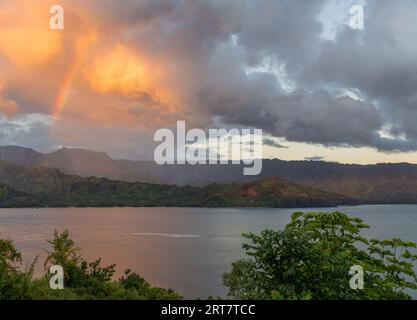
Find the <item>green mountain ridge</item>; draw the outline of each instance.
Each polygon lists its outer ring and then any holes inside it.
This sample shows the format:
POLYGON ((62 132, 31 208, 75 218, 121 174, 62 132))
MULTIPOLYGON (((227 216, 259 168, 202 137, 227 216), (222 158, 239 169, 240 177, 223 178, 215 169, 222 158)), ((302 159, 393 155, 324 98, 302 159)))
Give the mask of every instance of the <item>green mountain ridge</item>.
POLYGON ((25 207, 31 207, 35 206, 39 201, 38 196, 34 196, 30 194, 22 192, 17 191, 14 189, 6 185, 0 185, 0 208, 25 207))
POLYGON ((262 173, 258 176, 243 176, 243 164, 237 165, 179 165, 181 164, 160 166, 153 161, 115 160, 105 153, 90 150, 74 148, 62 148, 51 153, 42 154, 32 149, 16 146, 0 146, 1 159, 25 166, 54 168, 65 174, 86 177, 92 176, 127 182, 142 182, 183 186, 192 185, 200 187, 215 183, 229 184, 234 183, 243 184, 269 177, 277 176, 283 179, 308 188, 320 189, 331 194, 341 194, 364 203, 417 204, 417 164, 403 163, 384 163, 363 165, 355 164, 349 164, 321 161, 287 161, 276 159, 263 159, 262 166, 262 173))
POLYGON ((55 169, 40 167, 29 167, 21 166, 3 160, 0 164, 0 188, 5 191, 0 194, 0 205, 4 207, 151 207, 159 206, 180 207, 313 207, 334 206, 344 204, 352 204, 356 202, 344 196, 302 186, 274 177, 265 178, 258 181, 246 183, 212 184, 203 187, 164 185, 136 182, 113 181, 105 178, 87 177, 86 178, 73 175, 66 175, 55 169))

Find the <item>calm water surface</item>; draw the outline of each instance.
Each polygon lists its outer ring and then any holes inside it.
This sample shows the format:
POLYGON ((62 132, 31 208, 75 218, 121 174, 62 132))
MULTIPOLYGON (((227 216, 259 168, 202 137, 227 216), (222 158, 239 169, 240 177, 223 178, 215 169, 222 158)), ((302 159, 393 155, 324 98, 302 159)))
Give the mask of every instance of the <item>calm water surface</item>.
POLYGON ((215 209, 193 208, 86 208, 44 209, 0 209, 0 234, 15 241, 16 246, 22 251, 26 262, 31 262, 36 255, 40 255, 38 270, 39 275, 45 254, 43 250, 49 248, 46 240, 51 238, 54 230, 68 229, 76 243, 82 250, 83 256, 89 260, 101 257, 105 264, 116 263, 119 277, 127 267, 137 272, 154 285, 174 289, 180 292, 187 298, 206 298, 210 296, 225 296, 226 290, 222 285, 222 274, 230 269, 231 262, 243 256, 241 234, 245 232, 259 232, 267 228, 280 229, 289 221, 291 213, 295 211, 340 211, 357 216, 365 220, 371 227, 365 234, 372 237, 384 238, 399 237, 417 242, 417 205, 370 205, 365 206, 313 209, 215 209))

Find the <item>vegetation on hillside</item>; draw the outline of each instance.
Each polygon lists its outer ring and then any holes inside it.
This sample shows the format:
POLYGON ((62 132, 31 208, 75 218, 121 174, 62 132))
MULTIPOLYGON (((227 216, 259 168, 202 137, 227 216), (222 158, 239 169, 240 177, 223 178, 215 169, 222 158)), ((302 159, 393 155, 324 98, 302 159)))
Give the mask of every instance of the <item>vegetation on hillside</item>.
POLYGON ((244 176, 242 172, 245 165, 179 165, 160 166, 152 161, 140 161, 114 160, 104 153, 74 148, 63 148, 52 153, 46 154, 39 153, 34 150, 17 146, 0 147, 1 158, 17 164, 28 166, 43 166, 57 169, 66 174, 73 174, 85 177, 92 176, 131 182, 139 181, 151 183, 185 185, 206 185, 210 183, 222 183, 227 182, 244 183, 273 176, 277 176, 285 180, 310 188, 319 189, 334 194, 340 194, 357 200, 363 203, 417 204, 417 165, 408 163, 385 163, 365 165, 318 161, 285 161, 277 159, 263 159, 262 171, 259 176, 244 176))
POLYGON ((248 257, 232 263, 232 270, 224 275, 224 283, 229 289, 229 297, 236 299, 304 299, 309 300, 338 299, 411 299, 410 290, 417 290, 417 275, 414 269, 417 257, 415 253, 416 243, 397 239, 385 240, 367 239, 361 235, 361 231, 367 227, 360 218, 352 218, 338 212, 330 213, 305 213, 297 212, 292 215, 292 221, 282 231, 265 230, 260 235, 250 234, 244 236, 251 242, 243 245, 248 257), (364 286, 363 290, 351 288, 349 271, 352 266, 361 266, 364 271, 364 286))
POLYGON ((308 207, 335 206, 341 204, 353 204, 353 200, 343 196, 301 186, 273 177, 245 184, 213 184, 203 187, 161 185, 136 182, 132 183, 92 177, 86 178, 64 174, 55 169, 19 166, 8 162, 0 162, 0 183, 4 185, 0 187, 8 192, 0 193, 0 206, 6 207, 142 207, 163 206, 186 207, 308 207))
POLYGON ((24 207, 29 207, 36 206, 40 201, 39 197, 26 193, 17 191, 10 187, 6 185, 0 185, 0 208, 24 207))
POLYGON ((136 273, 126 270, 124 276, 117 280, 113 280, 116 265, 102 266, 100 259, 92 262, 88 262, 82 258, 78 249, 69 236, 68 231, 60 233, 55 232, 53 239, 47 242, 52 246, 44 264, 46 273, 40 280, 33 277, 34 269, 37 259, 29 266, 23 267, 21 254, 10 240, 0 238, 0 300, 94 300, 98 299, 103 300, 111 299, 116 300, 152 300, 181 299, 180 295, 171 290, 162 289, 153 287, 136 273), (47 271, 50 265, 61 265, 64 270, 64 289, 51 289, 49 283, 51 275, 47 271))

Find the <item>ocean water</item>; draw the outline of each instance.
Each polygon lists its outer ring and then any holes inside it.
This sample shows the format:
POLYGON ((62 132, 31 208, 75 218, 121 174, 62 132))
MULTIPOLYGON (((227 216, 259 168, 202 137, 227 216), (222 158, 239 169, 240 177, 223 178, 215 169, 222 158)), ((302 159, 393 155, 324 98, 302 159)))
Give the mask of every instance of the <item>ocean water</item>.
POLYGON ((37 275, 41 274, 45 256, 44 249, 48 249, 47 239, 51 239, 54 231, 68 229, 77 246, 81 248, 83 256, 89 260, 101 258, 104 264, 116 264, 117 276, 121 276, 124 270, 129 268, 140 274, 153 285, 177 290, 187 298, 206 298, 210 296, 224 297, 227 292, 222 283, 222 274, 230 270, 231 262, 244 256, 241 245, 244 240, 241 235, 248 232, 258 233, 266 228, 275 229, 281 228, 289 222, 291 213, 295 211, 339 211, 360 217, 372 227, 363 233, 369 237, 386 238, 398 237, 417 242, 417 205, 367 205, 363 206, 345 206, 336 208, 292 209, 244 209, 240 208, 224 209, 190 208, 71 208, 49 209, 0 209, 0 236, 12 239, 22 252, 25 262, 29 263, 38 255, 37 275))

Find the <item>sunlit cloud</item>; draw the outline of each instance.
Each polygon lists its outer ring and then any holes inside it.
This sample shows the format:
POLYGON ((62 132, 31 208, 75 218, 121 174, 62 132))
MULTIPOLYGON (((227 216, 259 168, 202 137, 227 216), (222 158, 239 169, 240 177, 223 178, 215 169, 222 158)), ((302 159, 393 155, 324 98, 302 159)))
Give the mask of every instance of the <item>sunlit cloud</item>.
POLYGON ((7 56, 9 60, 18 65, 29 66, 38 65, 48 63, 58 53, 61 48, 62 42, 62 34, 51 30, 48 23, 50 18, 49 13, 45 8, 50 8, 45 5, 51 1, 43 1, 20 0, 16 1, 9 1, 6 3, 0 3, 0 52, 7 56))
MULTIPOLYGON (((356 33, 346 26, 346 6, 335 5, 335 1, 260 0, 256 1, 131 0, 122 2, 114 0, 60 0, 65 12, 65 30, 50 30, 49 25, 51 0, 0 0, 0 114, 9 121, 35 114, 41 114, 51 118, 49 123, 33 121, 28 126, 33 129, 38 125, 45 141, 58 145, 70 145, 107 151, 112 154, 135 155, 152 145, 152 134, 157 128, 174 126, 177 120, 187 120, 187 126, 206 129, 214 125, 260 128, 272 139, 266 141, 273 155, 303 159, 314 154, 326 154, 326 161, 340 158, 333 148, 367 148, 374 151, 369 158, 387 157, 383 152, 411 152, 417 150, 416 109, 416 89, 415 36, 416 4, 407 0, 395 2, 383 0, 367 4, 366 26, 362 33, 356 33), (285 149, 272 141, 285 141, 285 149), (388 139, 401 136, 407 139, 388 139), (387 14, 391 22, 385 23, 387 14)), ((20 137, 16 140, 11 136, 7 141, 23 141, 24 124, 19 124, 19 130, 10 132, 20 137)))
POLYGON ((2 113, 9 118, 15 115, 19 112, 19 108, 16 102, 12 100, 7 99, 4 95, 3 90, 2 92, 2 87, 0 84, 0 112, 2 113))
POLYGON ((145 58, 141 58, 139 54, 121 44, 117 44, 113 49, 100 56, 96 57, 90 68, 86 70, 85 75, 87 80, 93 89, 101 93, 116 92, 130 99, 134 99, 139 100, 145 97, 159 104, 164 104, 167 108, 172 107, 175 103, 171 94, 168 89, 162 87, 159 82, 164 73, 160 65, 153 63, 145 58))

